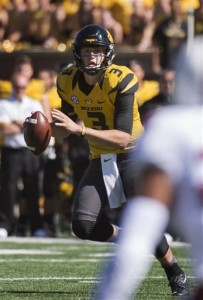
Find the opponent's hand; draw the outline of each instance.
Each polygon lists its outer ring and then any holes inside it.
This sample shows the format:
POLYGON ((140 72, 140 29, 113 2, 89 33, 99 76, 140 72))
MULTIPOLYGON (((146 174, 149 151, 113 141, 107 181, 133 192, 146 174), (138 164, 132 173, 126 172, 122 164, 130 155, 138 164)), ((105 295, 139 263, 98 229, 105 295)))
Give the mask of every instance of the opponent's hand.
POLYGON ((69 117, 59 110, 55 109, 53 109, 51 113, 52 116, 54 121, 55 126, 60 127, 66 129, 66 130, 68 134, 72 134, 81 135, 82 129, 82 127, 74 122, 69 117), (59 122, 56 122, 57 121, 59 122))

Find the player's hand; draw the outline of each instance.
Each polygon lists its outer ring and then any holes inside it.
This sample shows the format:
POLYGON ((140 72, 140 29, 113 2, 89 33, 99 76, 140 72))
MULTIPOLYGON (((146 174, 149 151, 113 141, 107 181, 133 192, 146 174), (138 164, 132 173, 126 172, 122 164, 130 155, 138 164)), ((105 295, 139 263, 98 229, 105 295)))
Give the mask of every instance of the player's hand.
POLYGON ((59 110, 55 109, 53 109, 51 113, 52 117, 53 117, 55 126, 61 127, 65 129, 69 133, 67 134, 72 134, 81 135, 82 129, 82 127, 81 126, 77 124, 73 121, 66 115, 59 110), (57 121, 59 122, 56 122, 57 121))

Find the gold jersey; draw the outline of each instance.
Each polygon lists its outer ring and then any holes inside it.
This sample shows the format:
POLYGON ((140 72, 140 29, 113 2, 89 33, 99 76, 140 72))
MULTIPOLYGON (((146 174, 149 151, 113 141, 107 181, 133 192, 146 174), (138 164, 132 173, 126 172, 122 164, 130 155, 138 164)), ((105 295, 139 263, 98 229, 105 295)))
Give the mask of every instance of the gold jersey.
POLYGON ((5 99, 8 98, 9 94, 11 93, 12 87, 11 82, 6 80, 0 80, 0 97, 1 99, 5 99))
POLYGON ((47 93, 49 104, 51 109, 60 109, 61 105, 61 101, 57 92, 57 91, 56 87, 52 87, 47 93))
POLYGON ((136 97, 138 104, 138 106, 141 106, 146 102, 150 100, 155 96, 158 95, 160 89, 159 88, 159 83, 158 81, 148 80, 144 80, 142 86, 141 85, 136 93, 136 97))
POLYGON ((99 130, 106 130, 117 129, 131 134, 131 140, 127 148, 123 151, 118 149, 114 149, 89 141, 91 159, 98 158, 101 154, 112 153, 120 153, 128 151, 135 148, 137 138, 138 140, 143 131, 143 127, 141 123, 135 93, 138 87, 138 80, 134 73, 126 67, 113 64, 105 70, 105 71, 98 82, 94 86, 90 86, 85 82, 83 73, 79 69, 74 66, 68 66, 62 73, 58 75, 57 82, 57 87, 58 93, 62 100, 62 111, 68 115, 75 114, 84 122, 85 126, 91 128, 99 130))

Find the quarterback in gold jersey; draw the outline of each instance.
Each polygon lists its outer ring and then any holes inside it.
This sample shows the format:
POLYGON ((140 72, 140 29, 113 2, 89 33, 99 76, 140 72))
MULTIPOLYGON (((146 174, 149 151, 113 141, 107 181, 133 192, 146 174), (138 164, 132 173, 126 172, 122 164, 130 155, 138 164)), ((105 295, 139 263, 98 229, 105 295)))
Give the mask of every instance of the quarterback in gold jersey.
MULTIPOLYGON (((135 74, 125 66, 119 66, 111 63, 114 57, 114 44, 110 33, 102 26, 91 24, 82 28, 77 34, 72 46, 73 55, 75 64, 67 67, 57 77, 57 90, 61 100, 61 110, 53 109, 52 114, 53 120, 51 124, 53 137, 63 137, 73 134, 84 137, 88 141, 90 150, 90 163, 79 185, 75 196, 72 221, 72 230, 78 238, 98 241, 115 241, 119 232, 119 227, 106 220, 103 216, 105 208, 116 208, 121 206, 127 199, 133 195, 134 185, 129 178, 129 166, 132 162, 134 152, 138 142, 143 133, 143 129, 140 119, 135 94, 138 88, 138 80, 135 74)), ((157 256, 166 270, 173 271, 172 265, 175 260, 164 235, 162 240, 157 249, 157 256)))
POLYGON ((62 111, 67 107, 66 113, 69 114, 73 111, 84 123, 86 128, 93 128, 104 132, 101 133, 108 135, 109 130, 120 130, 130 136, 127 137, 128 143, 123 147, 119 147, 110 142, 109 144, 99 143, 93 139, 89 139, 90 151, 90 159, 99 158, 101 154, 108 153, 118 153, 125 152, 135 147, 135 142, 139 137, 143 130, 140 120, 137 105, 134 94, 138 87, 138 80, 128 68, 123 66, 118 66, 113 64, 98 78, 99 80, 93 85, 86 85, 83 73, 77 68, 75 66, 71 66, 64 70, 58 78, 58 93, 63 100, 62 107, 62 111))

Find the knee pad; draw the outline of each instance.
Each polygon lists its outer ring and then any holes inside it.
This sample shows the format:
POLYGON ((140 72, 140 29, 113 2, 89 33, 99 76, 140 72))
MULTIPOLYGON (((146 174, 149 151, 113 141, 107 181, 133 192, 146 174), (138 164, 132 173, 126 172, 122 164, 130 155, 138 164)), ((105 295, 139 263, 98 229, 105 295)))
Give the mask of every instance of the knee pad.
POLYGON ((90 238, 91 240, 91 235, 93 230, 95 226, 95 222, 84 220, 73 220, 72 223, 72 229, 74 234, 79 238, 84 240, 85 239, 89 240, 90 238))
POLYGON ((157 259, 164 257, 169 248, 169 245, 165 236, 166 235, 164 235, 158 246, 157 246, 155 255, 157 259))

